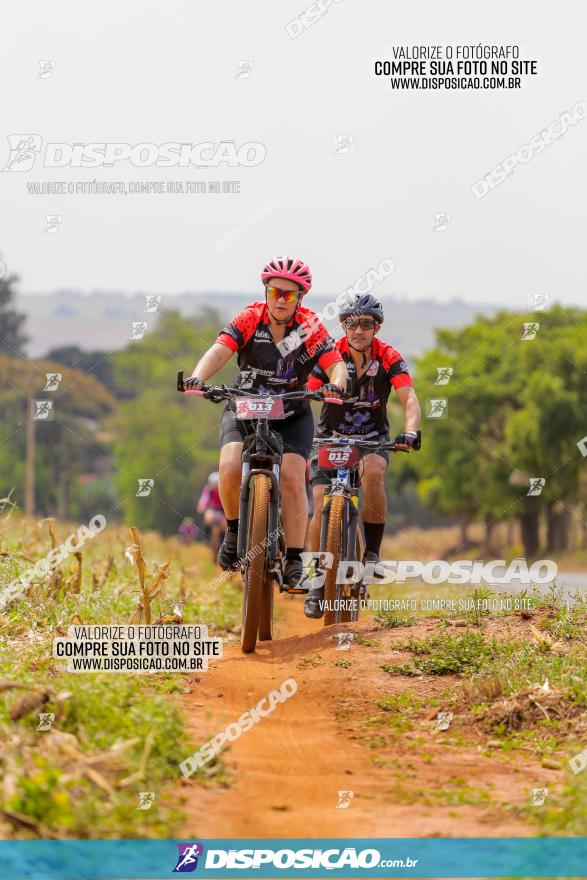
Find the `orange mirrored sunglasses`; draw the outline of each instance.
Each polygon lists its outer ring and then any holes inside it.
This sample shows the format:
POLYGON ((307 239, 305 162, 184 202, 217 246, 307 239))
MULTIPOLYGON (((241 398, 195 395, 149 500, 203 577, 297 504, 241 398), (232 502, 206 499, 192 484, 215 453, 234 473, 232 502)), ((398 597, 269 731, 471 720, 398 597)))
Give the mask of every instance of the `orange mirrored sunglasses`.
POLYGON ((275 301, 281 299, 287 303, 292 303, 296 301, 300 295, 300 291, 292 290, 283 290, 279 288, 270 286, 266 286, 267 297, 275 301))

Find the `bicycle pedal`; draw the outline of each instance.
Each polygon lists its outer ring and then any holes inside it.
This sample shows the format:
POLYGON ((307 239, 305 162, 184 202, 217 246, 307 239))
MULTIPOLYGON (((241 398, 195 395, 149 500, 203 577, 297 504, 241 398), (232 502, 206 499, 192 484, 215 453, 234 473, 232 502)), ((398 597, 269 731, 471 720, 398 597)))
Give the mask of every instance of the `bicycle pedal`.
POLYGON ((298 587, 284 587, 282 591, 295 595, 304 595, 309 592, 309 588, 296 586, 298 587))

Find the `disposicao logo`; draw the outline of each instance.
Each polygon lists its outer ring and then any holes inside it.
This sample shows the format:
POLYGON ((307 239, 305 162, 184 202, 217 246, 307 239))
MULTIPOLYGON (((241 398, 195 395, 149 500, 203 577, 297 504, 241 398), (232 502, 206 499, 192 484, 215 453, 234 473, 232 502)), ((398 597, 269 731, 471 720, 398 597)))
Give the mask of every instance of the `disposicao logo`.
POLYGON ((176 865, 172 872, 193 872, 197 868, 198 862, 198 858, 203 855, 204 846, 199 843, 182 843, 176 845, 179 853, 176 865))
POLYGON ((161 144, 146 142, 131 144, 119 142, 65 143, 46 143, 43 150, 43 140, 39 134, 9 134, 8 138, 10 153, 2 171, 31 171, 39 154, 42 167, 55 168, 71 167, 80 168, 114 167, 118 163, 128 162, 135 167, 175 167, 186 168, 192 166, 204 168, 225 165, 232 167, 252 167, 261 164, 266 159, 267 149, 264 144, 257 142, 247 142, 240 145, 233 141, 209 142, 168 142, 161 144))

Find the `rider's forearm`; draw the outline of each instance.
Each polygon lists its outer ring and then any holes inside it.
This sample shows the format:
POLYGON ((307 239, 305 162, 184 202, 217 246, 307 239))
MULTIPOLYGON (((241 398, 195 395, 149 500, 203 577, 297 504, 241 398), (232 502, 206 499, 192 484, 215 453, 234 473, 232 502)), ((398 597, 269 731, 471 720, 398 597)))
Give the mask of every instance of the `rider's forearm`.
POLYGON ((402 399, 402 404, 404 411, 404 431, 406 432, 419 430, 421 415, 421 410, 415 391, 411 388, 411 392, 405 401, 402 399))
POLYGON ((195 366, 192 377, 197 377, 205 382, 209 379, 225 365, 234 353, 226 346, 220 343, 214 343, 195 366))
POLYGON ((340 385, 343 389, 347 387, 346 386, 348 375, 346 364, 343 362, 336 362, 325 369, 329 380, 332 384, 340 385))

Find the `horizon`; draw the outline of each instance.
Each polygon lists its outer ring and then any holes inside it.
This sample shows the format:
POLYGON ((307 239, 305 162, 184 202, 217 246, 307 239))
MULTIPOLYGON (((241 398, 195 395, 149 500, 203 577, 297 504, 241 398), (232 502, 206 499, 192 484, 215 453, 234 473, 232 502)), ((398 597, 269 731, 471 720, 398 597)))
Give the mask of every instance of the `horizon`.
MULTIPOLYGON (((88 300, 94 297, 123 297, 129 299, 150 296, 159 296, 163 298, 203 297, 220 295, 241 298, 250 296, 258 300, 263 298, 262 292, 250 293, 221 287, 198 290, 179 290, 175 292, 137 289, 133 290, 109 288, 105 289, 96 288, 89 290, 71 287, 58 287, 48 291, 16 291, 16 298, 40 297, 47 298, 54 296, 73 296, 88 300)), ((520 293, 520 302, 515 305, 509 300, 477 300, 469 298, 462 294, 447 295, 439 297, 431 294, 409 295, 404 292, 376 292, 377 297, 383 301, 397 302, 408 305, 425 304, 444 306, 463 304, 472 308, 482 308, 503 309, 522 312, 529 311, 528 305, 529 297, 533 295, 534 291, 528 293, 525 301, 520 293)), ((582 299, 562 301, 558 298, 550 298, 549 307, 558 306, 562 308, 587 308, 587 293, 582 299)), ((309 295, 314 300, 325 300, 334 299, 342 291, 321 293, 312 291, 309 295)))

